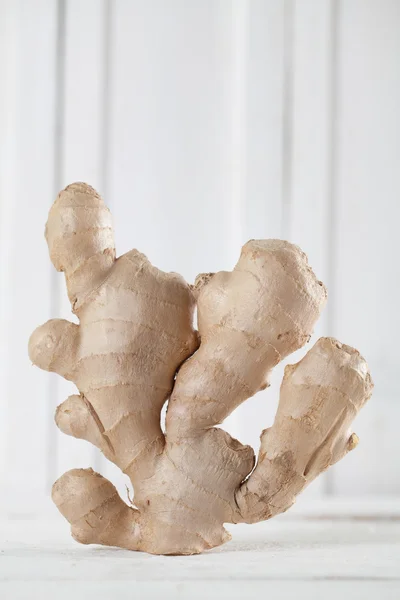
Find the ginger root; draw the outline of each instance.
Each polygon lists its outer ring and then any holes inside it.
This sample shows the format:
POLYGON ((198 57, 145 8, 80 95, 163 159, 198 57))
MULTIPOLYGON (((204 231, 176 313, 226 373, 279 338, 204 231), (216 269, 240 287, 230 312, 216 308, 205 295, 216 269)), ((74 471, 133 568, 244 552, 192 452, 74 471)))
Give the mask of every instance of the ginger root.
POLYGON ((79 325, 54 318, 34 331, 28 345, 32 362, 43 369, 54 371, 75 383, 80 393, 70 397, 56 410, 56 423, 64 433, 93 443, 129 477, 134 489, 134 507, 125 504, 111 483, 90 469, 70 470, 54 483, 52 498, 71 525, 73 537, 80 542, 110 545, 157 554, 195 554, 222 544, 231 538, 222 524, 265 520, 288 509, 308 483, 354 448, 359 438, 348 429, 355 415, 371 394, 373 386, 366 363, 356 350, 327 337, 319 340, 298 364, 286 367, 277 415, 273 426, 262 433, 260 451, 256 467, 254 453, 217 426, 240 404, 268 385, 271 368, 308 341, 326 300, 326 289, 314 275, 301 249, 281 240, 248 241, 233 272, 203 273, 191 287, 176 273, 164 273, 152 266, 145 256, 134 250, 116 259, 110 213, 93 187, 75 182, 60 193, 50 211, 45 233, 55 269, 65 272, 68 294, 79 325), (165 434, 160 427, 160 411, 169 399, 165 434), (193 327, 193 313, 197 301, 199 334, 193 327))

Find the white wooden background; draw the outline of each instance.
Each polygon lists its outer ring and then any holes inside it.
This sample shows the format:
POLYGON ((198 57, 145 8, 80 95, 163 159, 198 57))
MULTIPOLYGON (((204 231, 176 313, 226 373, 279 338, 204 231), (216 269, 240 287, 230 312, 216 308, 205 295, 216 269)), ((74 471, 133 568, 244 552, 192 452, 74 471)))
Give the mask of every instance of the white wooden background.
MULTIPOLYGON (((397 388, 399 319, 400 117, 400 1, 387 0, 0 0, 0 304, 0 506, 4 509, 31 512, 46 506, 51 482, 68 468, 92 465, 121 485, 115 472, 87 443, 60 435, 53 422, 54 408, 73 391, 73 386, 30 365, 26 345, 32 329, 52 316, 70 317, 62 277, 52 270, 43 235, 47 212, 59 189, 79 179, 97 187, 113 210, 119 254, 137 246, 160 268, 180 272, 191 282, 198 272, 233 268, 242 244, 249 238, 282 237, 299 244, 308 253, 311 264, 329 288, 330 301, 315 335, 332 335, 360 349, 369 362, 376 387, 374 395, 354 426, 361 439, 360 447, 306 492, 319 495, 400 494, 400 408, 397 388)), ((229 421, 229 431, 257 448, 259 432, 273 420, 282 368, 275 375, 273 387, 247 402, 229 421)))

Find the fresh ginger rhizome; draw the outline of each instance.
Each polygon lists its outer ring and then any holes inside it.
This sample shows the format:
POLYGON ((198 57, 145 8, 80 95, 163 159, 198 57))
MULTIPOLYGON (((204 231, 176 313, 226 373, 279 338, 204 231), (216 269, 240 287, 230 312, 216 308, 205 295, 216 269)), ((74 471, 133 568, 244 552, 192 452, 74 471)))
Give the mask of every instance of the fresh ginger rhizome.
POLYGON ((178 274, 159 271, 136 249, 116 259, 110 212, 94 189, 83 183, 72 184, 60 193, 50 211, 45 233, 52 261, 57 270, 65 273, 68 295, 80 325, 54 318, 34 331, 29 341, 29 357, 42 369, 56 372, 75 383, 80 393, 65 400, 56 410, 56 424, 65 433, 91 442, 128 475, 134 488, 134 506, 126 506, 110 482, 90 469, 74 469, 64 474, 53 486, 53 501, 71 524, 72 535, 78 542, 110 545, 157 554, 194 554, 210 549, 231 539, 222 524, 262 521, 289 509, 296 497, 316 476, 343 457, 358 441, 350 429, 352 420, 371 394, 373 386, 365 359, 354 349, 331 338, 320 338, 298 364, 286 366, 275 423, 262 433, 260 450, 256 466, 253 450, 217 427, 239 404, 267 386, 272 368, 308 341, 326 300, 326 290, 308 265, 306 255, 296 246, 281 240, 251 240, 244 246, 234 271, 200 275, 191 287, 178 274), (160 426, 160 411, 168 400, 165 435, 160 426), (192 327, 195 304, 198 312, 198 332, 192 327))

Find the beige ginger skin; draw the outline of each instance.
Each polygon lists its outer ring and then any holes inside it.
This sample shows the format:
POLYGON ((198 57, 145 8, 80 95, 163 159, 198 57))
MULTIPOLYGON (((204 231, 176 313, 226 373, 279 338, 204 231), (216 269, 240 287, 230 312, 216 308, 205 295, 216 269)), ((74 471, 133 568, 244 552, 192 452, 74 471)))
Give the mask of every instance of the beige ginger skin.
POLYGON ((266 387, 273 367, 308 341, 326 300, 326 290, 308 265, 306 256, 298 247, 281 240, 251 240, 244 246, 234 271, 199 276, 192 287, 177 274, 160 272, 136 249, 116 259, 110 212, 94 189, 83 183, 74 183, 60 193, 50 211, 45 233, 52 261, 57 270, 65 273, 68 295, 80 325, 54 318, 34 331, 28 344, 31 361, 44 370, 53 371, 74 382, 80 393, 70 397, 57 408, 55 420, 62 432, 93 443, 129 477, 134 489, 133 507, 126 505, 110 482, 90 469, 75 469, 64 474, 53 486, 52 497, 59 510, 71 524, 72 535, 78 542, 109 545, 156 554, 195 554, 219 545, 230 539, 223 523, 254 523, 288 510, 296 496, 316 477, 357 445, 358 438, 350 429, 352 420, 371 394, 373 386, 367 365, 358 351, 331 338, 320 338, 299 363, 286 367, 275 424, 263 432, 257 464, 251 447, 242 444, 217 427, 239 404, 266 387), (160 411, 168 399, 165 434, 160 427, 160 411), (197 302, 199 333, 193 327, 193 314, 197 302))

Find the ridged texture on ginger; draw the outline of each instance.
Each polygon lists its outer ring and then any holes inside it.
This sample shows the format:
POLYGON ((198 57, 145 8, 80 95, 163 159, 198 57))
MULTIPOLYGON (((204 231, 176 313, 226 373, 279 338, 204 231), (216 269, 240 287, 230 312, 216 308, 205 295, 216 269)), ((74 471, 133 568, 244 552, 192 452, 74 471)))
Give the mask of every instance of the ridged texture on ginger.
POLYGON ((356 350, 331 338, 321 338, 299 363, 286 367, 280 394, 280 401, 274 424, 261 434, 261 444, 257 466, 248 479, 237 491, 236 498, 243 522, 255 522, 270 518, 290 508, 298 494, 318 475, 339 460, 357 445, 358 439, 349 427, 357 413, 372 393, 372 381, 365 361, 356 350))
POLYGON ((305 254, 296 246, 280 240, 252 241, 243 247, 239 261, 233 271, 216 273, 202 288, 198 296, 198 321, 201 344, 199 350, 180 369, 168 409, 167 428, 169 438, 178 438, 222 422, 239 404, 268 385, 269 375, 273 367, 289 354, 300 348, 309 340, 315 323, 326 300, 326 290, 322 283, 318 281, 308 265, 305 254))
POLYGON ((46 234, 52 260, 57 269, 65 271, 68 292, 74 312, 79 319, 79 326, 63 320, 53 319, 37 329, 31 336, 29 350, 32 361, 42 368, 57 372, 77 385, 80 395, 71 396, 57 409, 56 422, 62 431, 94 443, 134 481, 140 469, 152 471, 156 457, 162 453, 165 439, 160 426, 161 408, 171 392, 177 367, 198 347, 198 338, 193 326, 194 299, 190 288, 178 274, 166 274, 152 266, 144 255, 133 250, 115 260, 110 213, 97 193, 86 184, 72 184, 60 193, 49 213, 46 234), (77 273, 82 279, 77 286, 77 273))
POLYGON ((158 554, 194 554, 221 544, 231 538, 222 525, 227 522, 256 522, 287 510, 298 493, 320 473, 355 447, 358 438, 349 428, 355 415, 372 393, 372 384, 366 363, 357 351, 331 338, 321 338, 297 365, 286 367, 278 411, 273 426, 262 434, 259 458, 255 468, 254 452, 217 426, 242 402, 268 385, 271 368, 308 341, 326 300, 326 289, 309 268, 305 254, 297 247, 281 240, 252 240, 245 245, 234 271, 202 274, 191 287, 177 274, 160 272, 136 249, 116 259, 110 213, 95 189, 77 182, 60 193, 50 211, 45 233, 53 265, 65 274, 68 294, 79 325, 55 318, 35 330, 29 342, 30 359, 41 368, 58 373, 76 384, 79 393, 66 399, 56 410, 56 424, 66 434, 92 442, 130 477, 134 488, 134 506, 126 506, 111 483, 90 469, 77 469, 67 472, 53 485, 53 500, 69 522, 76 541, 118 546, 158 554), (165 434, 160 427, 160 409, 169 398, 165 434), (193 329, 193 313, 197 301, 199 334, 193 329))

